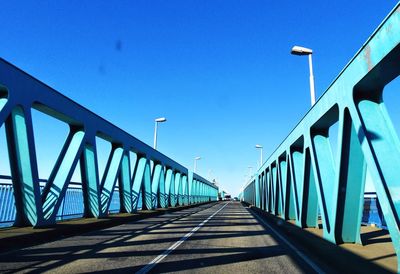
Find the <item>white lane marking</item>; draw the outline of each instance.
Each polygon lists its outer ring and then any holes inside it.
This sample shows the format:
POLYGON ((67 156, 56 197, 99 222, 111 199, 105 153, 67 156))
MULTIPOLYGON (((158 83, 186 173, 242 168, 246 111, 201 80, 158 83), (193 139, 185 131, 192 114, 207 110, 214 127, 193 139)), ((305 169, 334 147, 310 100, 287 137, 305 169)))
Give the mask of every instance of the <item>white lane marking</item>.
POLYGON ((282 241, 290 248, 305 262, 313 269, 318 273, 322 274, 325 273, 321 268, 320 268, 313 262, 302 252, 299 250, 279 233, 278 231, 273 228, 267 223, 256 213, 255 215, 258 220, 260 221, 267 227, 282 241))
POLYGON ((166 257, 174 250, 182 244, 186 240, 198 230, 203 226, 212 218, 230 203, 230 201, 223 206, 211 215, 205 220, 196 227, 194 228, 179 240, 176 242, 166 250, 160 255, 158 256, 153 260, 137 272, 135 273, 139 274, 142 274, 147 273, 160 262, 166 257))

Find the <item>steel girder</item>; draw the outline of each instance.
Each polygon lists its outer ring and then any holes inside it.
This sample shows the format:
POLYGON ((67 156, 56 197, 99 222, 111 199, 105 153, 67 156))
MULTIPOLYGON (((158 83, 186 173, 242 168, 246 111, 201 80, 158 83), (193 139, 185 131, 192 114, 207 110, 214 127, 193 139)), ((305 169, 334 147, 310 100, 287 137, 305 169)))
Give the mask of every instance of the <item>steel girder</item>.
POLYGON ((188 169, 71 100, 2 59, 0 59, 0 125, 5 124, 10 165, 16 205, 16 215, 15 226, 30 225, 35 227, 51 225, 56 222, 56 215, 64 197, 75 168, 80 164, 85 217, 103 217, 108 215, 112 195, 118 180, 120 193, 121 211, 131 213, 136 211, 140 194, 142 194, 143 209, 192 204, 206 201, 217 200, 218 189, 215 185, 198 175, 191 173, 188 169), (39 183, 38 169, 31 113, 32 109, 36 109, 69 125, 69 134, 46 185, 41 193, 39 183), (98 156, 95 137, 100 137, 112 145, 103 177, 99 179, 98 166, 98 156), (130 153, 136 154, 138 160, 131 159, 130 153))
POLYGON ((385 86, 400 74, 400 8, 398 4, 340 73, 326 91, 246 185, 243 191, 243 200, 287 220, 295 220, 299 227, 316 227, 319 213, 322 221, 324 238, 334 243, 351 242, 360 242, 360 229, 363 205, 363 200, 366 169, 370 172, 398 259, 400 258, 400 171, 400 142, 391 121, 382 96, 385 86), (330 142, 329 127, 338 123, 337 152, 332 150, 330 142))

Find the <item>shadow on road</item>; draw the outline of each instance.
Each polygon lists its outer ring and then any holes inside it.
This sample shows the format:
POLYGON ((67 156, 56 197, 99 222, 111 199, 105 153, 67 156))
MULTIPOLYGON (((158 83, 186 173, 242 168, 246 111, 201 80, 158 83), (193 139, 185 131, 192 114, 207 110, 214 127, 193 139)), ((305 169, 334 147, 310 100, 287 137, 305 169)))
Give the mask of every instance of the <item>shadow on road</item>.
MULTIPOLYGON (((134 229, 134 224, 128 224, 106 230, 97 231, 83 235, 64 239, 59 241, 22 250, 0 257, 0 272, 34 271, 38 272, 51 271, 68 264, 95 260, 99 260, 107 266, 114 265, 113 272, 135 272, 147 265, 153 258, 163 253, 167 247, 180 240, 182 236, 200 223, 211 214, 201 213, 171 222, 165 222, 162 216, 153 218, 153 221, 145 222, 146 228, 134 229), (136 265, 132 265, 132 258, 142 258, 136 265)), ((291 256, 283 247, 276 243, 268 246, 242 246, 238 244, 231 244, 230 239, 239 240, 242 236, 248 239, 264 236, 272 236, 264 229, 253 229, 259 224, 255 218, 237 202, 235 207, 226 207, 222 214, 218 214, 187 240, 184 245, 196 247, 194 248, 178 248, 165 260, 159 263, 152 272, 168 272, 193 270, 213 266, 221 266, 287 255, 291 256), (226 244, 213 244, 215 241, 221 241, 226 244)), ((104 272, 110 272, 110 268, 104 268, 104 272)), ((96 272, 101 272, 101 269, 95 269, 96 272)))

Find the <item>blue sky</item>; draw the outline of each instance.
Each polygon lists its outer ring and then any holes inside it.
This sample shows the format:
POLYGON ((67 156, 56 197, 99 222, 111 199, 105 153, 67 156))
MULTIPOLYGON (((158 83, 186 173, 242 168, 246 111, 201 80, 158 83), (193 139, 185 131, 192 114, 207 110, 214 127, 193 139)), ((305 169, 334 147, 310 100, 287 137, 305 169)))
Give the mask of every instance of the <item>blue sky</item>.
MULTIPOLYGON (((167 123, 160 125, 158 147, 160 151, 192 170, 194 157, 201 156, 197 172, 206 177, 217 178, 221 187, 236 196, 248 173, 248 166, 257 167, 260 153, 253 146, 258 143, 264 145, 264 160, 276 148, 308 110, 310 106, 307 58, 290 55, 290 49, 295 44, 313 48, 316 93, 318 98, 345 65, 394 6, 396 1, 359 0, 347 1, 303 1, 301 6, 294 5, 294 1, 210 1, 40 1, 3 1, 0 5, 0 18, 2 18, 0 54, 5 59, 150 145, 153 141, 154 118, 164 116, 168 119, 167 123)), ((58 137, 67 131, 62 125, 49 132, 44 123, 37 131, 38 158, 43 157, 39 172, 45 177, 55 159, 55 148, 64 141, 58 137)), ((392 107, 393 112, 399 108, 392 107)))

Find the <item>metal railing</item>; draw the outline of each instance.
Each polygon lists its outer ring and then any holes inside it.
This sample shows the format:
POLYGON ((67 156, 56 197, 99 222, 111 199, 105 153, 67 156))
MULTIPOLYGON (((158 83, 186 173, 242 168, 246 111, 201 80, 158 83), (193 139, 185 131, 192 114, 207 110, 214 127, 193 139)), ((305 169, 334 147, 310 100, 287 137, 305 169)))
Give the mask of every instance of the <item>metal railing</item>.
POLYGON ((366 192, 364 195, 364 205, 362 219, 361 223, 364 225, 369 226, 374 226, 387 230, 387 227, 379 201, 375 192, 366 192))
MULTIPOLYGON (((84 212, 82 184, 77 182, 70 182, 69 184, 63 200, 56 216, 56 221, 59 221, 83 217, 84 212)), ((8 227, 14 224, 16 215, 16 211, 13 187, 11 176, 0 175, 0 227, 8 227)), ((116 213, 120 212, 119 189, 120 188, 116 187, 110 204, 109 213, 116 213)), ((40 188, 42 192, 47 181, 42 179, 40 182, 40 188)), ((138 204, 138 210, 141 210, 141 198, 138 204)))
POLYGON ((141 198, 143 209, 153 209, 159 207, 172 207, 208 201, 217 200, 218 188, 212 183, 197 174, 190 172, 183 166, 117 127, 2 59, 0 59, 0 125, 5 125, 6 139, 9 159, 1 159, 10 163, 16 210, 14 225, 48 226, 56 222, 60 207, 70 211, 70 198, 78 196, 69 185, 75 169, 79 168, 81 175, 84 217, 103 217, 109 214, 113 199, 118 196, 121 212, 135 213, 141 198), (32 110, 36 110, 69 126, 69 133, 47 181, 42 186, 38 173, 38 160, 35 149, 36 141, 33 134, 35 127, 32 121, 32 110), (98 157, 96 139, 99 137, 112 146, 104 173, 100 178, 98 171, 98 157), (131 153, 136 155, 135 160, 131 159, 131 153))
POLYGON ((9 184, 5 183, 0 183, 0 226, 2 227, 6 226, 10 226, 14 223, 16 215, 15 204, 15 203, 12 184, 10 182, 9 184))
POLYGON ((299 227, 317 227, 320 213, 324 238, 334 243, 360 242, 360 229, 362 218, 366 172, 368 167, 391 239, 396 252, 400 271, 400 198, 399 194, 400 184, 400 140, 396 133, 383 99, 384 87, 400 75, 400 4, 397 5, 342 71, 316 103, 283 141, 245 186, 241 197, 245 201, 286 220, 294 220, 299 227), (330 130, 337 125, 338 131, 337 144, 338 150, 332 151, 330 130))

